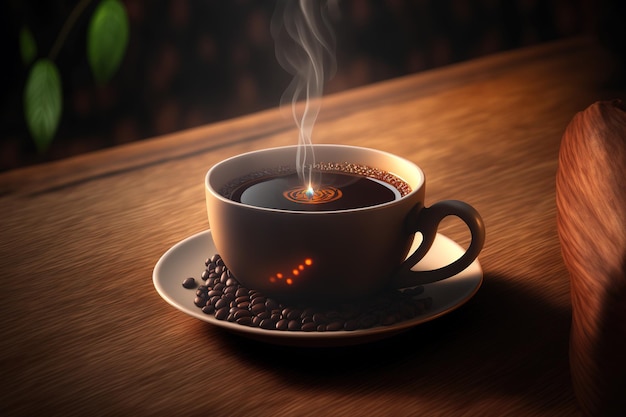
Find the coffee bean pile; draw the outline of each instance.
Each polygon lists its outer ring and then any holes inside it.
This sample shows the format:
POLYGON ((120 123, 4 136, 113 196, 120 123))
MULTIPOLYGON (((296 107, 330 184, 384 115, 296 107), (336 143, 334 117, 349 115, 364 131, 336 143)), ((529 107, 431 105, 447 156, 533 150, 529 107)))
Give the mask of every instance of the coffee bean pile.
POLYGON ((194 302, 204 313, 213 315, 217 320, 225 320, 242 325, 270 330, 316 332, 333 331, 350 331, 390 325, 416 317, 429 309, 432 303, 430 298, 415 298, 424 291, 422 286, 401 290, 389 291, 376 296, 366 302, 358 304, 347 303, 331 307, 314 307, 301 304, 287 305, 265 296, 258 291, 245 288, 237 281, 218 254, 204 261, 206 267, 201 276, 203 283, 197 287, 195 278, 188 278, 183 281, 183 287, 190 289, 196 288, 194 302))

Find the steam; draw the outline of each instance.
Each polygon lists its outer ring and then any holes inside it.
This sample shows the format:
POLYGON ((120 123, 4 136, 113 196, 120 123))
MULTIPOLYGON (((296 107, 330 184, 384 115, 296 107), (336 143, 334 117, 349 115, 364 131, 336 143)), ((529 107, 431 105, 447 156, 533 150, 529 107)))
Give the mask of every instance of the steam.
POLYGON ((271 32, 275 42, 275 51, 278 62, 288 72, 293 75, 293 79, 283 94, 281 101, 281 108, 290 104, 291 113, 299 132, 296 166, 299 177, 310 192, 313 183, 312 172, 315 161, 312 143, 312 131, 320 110, 325 77, 332 77, 336 69, 336 64, 334 52, 335 42, 329 19, 329 13, 336 13, 338 9, 335 0, 278 0, 271 24, 271 32), (303 105, 296 105, 302 101, 303 105))

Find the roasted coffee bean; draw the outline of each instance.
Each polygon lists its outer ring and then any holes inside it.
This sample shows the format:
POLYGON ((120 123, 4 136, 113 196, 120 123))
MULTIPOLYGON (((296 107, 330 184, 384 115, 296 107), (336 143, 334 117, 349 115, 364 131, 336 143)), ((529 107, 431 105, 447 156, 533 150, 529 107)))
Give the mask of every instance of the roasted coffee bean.
POLYGON ((255 304, 251 304, 250 307, 250 311, 255 314, 259 314, 263 312, 266 312, 265 305, 262 303, 259 303, 255 304))
POLYGON ((265 310, 255 315, 258 317, 262 319, 272 318, 271 317, 271 313, 265 310))
POLYGON ((265 305, 266 299, 266 297, 257 293, 250 295, 251 304, 261 304, 265 305))
POLYGON ((343 330, 344 328, 344 322, 342 321, 334 321, 326 325, 326 330, 329 331, 334 331, 343 330))
POLYGON ((315 331, 317 327, 317 326, 313 321, 302 324, 301 329, 303 331, 308 332, 315 331))
POLYGON ((243 287, 238 287, 238 288, 235 295, 237 296, 235 297, 246 297, 249 301, 249 290, 243 287))
POLYGON ((279 330, 287 330, 288 328, 289 321, 288 320, 283 318, 283 319, 278 320, 276 323, 276 329, 279 330))
POLYGON ((187 289, 191 289, 196 287, 196 280, 192 277, 188 277, 190 278, 187 278, 183 281, 182 286, 187 289))
POLYGON ((299 320, 289 320, 288 325, 288 330, 292 331, 296 331, 300 330, 301 326, 299 320))
POLYGON ((207 292, 209 297, 217 296, 221 297, 223 294, 224 293, 220 290, 216 290, 214 289, 207 292))
POLYGON ((235 322, 241 325, 250 326, 254 325, 253 324, 252 321, 252 317, 240 317, 235 320, 235 322))
POLYGON ((235 311, 234 314, 236 319, 244 317, 252 317, 253 313, 250 311, 246 309, 237 309, 236 313, 235 311))
POLYGON ((287 318, 290 320, 295 320, 300 318, 302 313, 302 311, 298 309, 293 309, 292 311, 291 309, 286 317, 287 318))
POLYGON ((328 320, 326 316, 322 313, 315 313, 312 317, 313 322, 314 322, 317 324, 326 324, 328 320))
POLYGON ((222 299, 221 298, 220 296, 213 296, 209 298, 210 305, 211 303, 214 307, 218 301, 222 299))
POLYGON ((229 311, 228 307, 224 307, 222 308, 216 309, 215 314, 215 318, 217 318, 219 320, 225 320, 229 315, 229 311))
POLYGON ((212 314, 215 310, 213 306, 209 304, 202 307, 202 312, 206 314, 212 314))
POLYGON ((205 306, 207 300, 206 299, 206 298, 201 297, 197 296, 194 300, 194 304, 198 307, 200 307, 200 308, 205 306))
POLYGON ((251 305, 262 305, 264 309, 266 309, 264 297, 251 297, 251 305))
POLYGON ((266 329, 270 330, 269 329, 275 328, 276 324, 277 323, 268 318, 264 319, 262 319, 259 325, 260 328, 266 329))
POLYGON ((237 292, 235 301, 238 303, 248 302, 249 304, 249 298, 246 294, 246 296, 242 296, 242 295, 237 296, 237 292))
POLYGON ((214 290, 223 291, 226 286, 223 283, 219 282, 215 284, 212 289, 214 290))
POLYGON ((242 301, 244 302, 238 302, 237 305, 240 308, 244 309, 248 309, 250 305, 251 304, 247 301, 242 301))
POLYGON ((220 298, 215 304, 215 308, 218 310, 223 309, 221 308, 226 308, 228 312, 229 301, 225 300, 224 298, 220 298))

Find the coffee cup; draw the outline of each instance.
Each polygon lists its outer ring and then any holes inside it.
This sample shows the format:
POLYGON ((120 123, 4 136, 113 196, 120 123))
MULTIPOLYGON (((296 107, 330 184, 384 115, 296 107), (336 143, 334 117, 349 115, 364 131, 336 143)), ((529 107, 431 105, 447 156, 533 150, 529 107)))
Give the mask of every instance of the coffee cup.
POLYGON ((278 299, 303 300, 322 303, 363 299, 385 290, 423 285, 452 277, 470 265, 481 251, 485 237, 484 225, 479 214, 472 206, 458 200, 445 200, 425 208, 425 177, 423 171, 413 162, 383 151, 355 146, 318 144, 313 146, 317 164, 311 185, 299 182, 297 187, 272 184, 268 193, 261 188, 277 178, 296 177, 298 146, 290 146, 259 150, 235 156, 220 162, 210 168, 205 177, 206 202, 209 222, 215 247, 227 266, 242 285, 278 299), (431 271, 416 271, 411 268, 424 257, 433 244, 440 223, 446 216, 456 216, 466 223, 472 238, 462 257, 445 266, 431 271), (381 201, 360 201, 364 191, 357 189, 354 193, 356 200, 350 197, 350 187, 342 183, 326 184, 324 178, 332 173, 372 181, 389 189, 391 193, 381 201), (278 191, 276 199, 292 200, 286 205, 246 200, 244 192, 260 183, 261 195, 278 191), (416 234, 421 234, 421 242, 413 254, 409 252, 416 234))

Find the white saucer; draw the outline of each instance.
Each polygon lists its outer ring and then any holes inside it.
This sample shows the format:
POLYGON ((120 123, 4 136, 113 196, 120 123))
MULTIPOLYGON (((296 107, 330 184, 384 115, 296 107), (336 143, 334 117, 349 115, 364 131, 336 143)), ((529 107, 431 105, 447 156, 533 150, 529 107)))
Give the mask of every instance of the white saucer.
MULTIPOLYGON (((206 314, 194 305, 195 290, 185 289, 182 285, 184 278, 193 277, 201 283, 200 275, 205 269, 204 260, 216 253, 210 229, 186 238, 169 249, 158 261, 153 272, 153 282, 157 291, 163 299, 176 308, 191 316, 247 337, 275 344, 307 346, 338 346, 364 343, 388 337, 451 312, 472 298, 482 284, 483 272, 478 259, 461 273, 442 281, 425 285, 424 292, 419 298, 432 297, 432 305, 430 309, 415 318, 387 326, 380 326, 367 329, 350 331, 315 332, 267 330, 216 319, 213 315, 206 314)), ((446 265, 461 256, 464 251, 456 242, 438 233, 430 252, 412 269, 419 270, 430 270, 446 265)))

